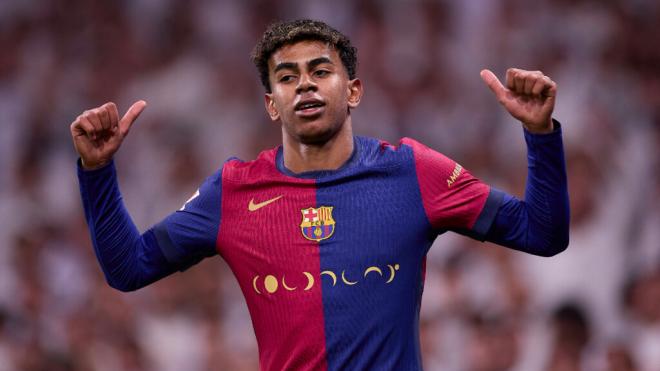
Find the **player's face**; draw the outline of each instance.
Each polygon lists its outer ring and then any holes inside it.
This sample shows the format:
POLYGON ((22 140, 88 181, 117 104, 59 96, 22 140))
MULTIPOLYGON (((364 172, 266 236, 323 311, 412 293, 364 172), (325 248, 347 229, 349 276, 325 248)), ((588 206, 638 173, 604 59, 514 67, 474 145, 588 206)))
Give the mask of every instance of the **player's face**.
POLYGON ((318 41, 303 41, 279 48, 269 59, 269 76, 272 92, 265 96, 266 110, 273 121, 281 120, 284 134, 299 143, 310 144, 322 144, 333 138, 344 126, 349 115, 349 108, 355 108, 359 103, 363 87, 358 79, 350 80, 337 51, 328 44, 318 41))

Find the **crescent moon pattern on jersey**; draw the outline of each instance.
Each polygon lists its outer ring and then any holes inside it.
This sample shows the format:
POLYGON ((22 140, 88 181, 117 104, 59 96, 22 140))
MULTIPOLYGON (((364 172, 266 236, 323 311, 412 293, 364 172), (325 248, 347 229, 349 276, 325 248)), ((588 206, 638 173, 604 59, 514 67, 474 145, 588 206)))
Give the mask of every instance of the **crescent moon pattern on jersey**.
MULTIPOLYGON (((276 275, 269 274, 264 277, 261 286, 259 282, 260 275, 254 275, 252 282, 252 286, 255 292, 260 295, 266 293, 271 294, 275 294, 281 286, 287 291, 308 291, 312 289, 317 280, 310 272, 302 272, 307 281, 304 288, 298 290, 298 286, 290 286, 285 281, 285 277, 283 274, 280 281, 276 275)), ((389 274, 383 272, 383 269, 377 266, 371 266, 365 269, 362 275, 366 282, 367 274, 374 272, 384 279, 384 284, 390 284, 395 278, 397 272, 400 268, 399 264, 388 264, 385 266, 389 269, 389 274)), ((351 272, 346 273, 346 270, 342 270, 340 275, 342 283, 346 286, 352 286, 358 284, 359 280, 353 281, 347 277, 351 277, 351 272)), ((333 270, 325 270, 319 273, 319 281, 322 276, 327 276, 331 278, 332 287, 336 287, 338 280, 338 276, 333 270)), ((373 278, 368 281, 373 282, 373 278)))
POLYGON ((348 281, 345 277, 345 271, 342 271, 341 277, 343 282, 347 285, 353 285, 357 284, 357 281, 352 281, 354 282, 348 281))
POLYGON ((382 276, 383 274, 381 269, 380 268, 375 266, 370 266, 372 267, 367 268, 364 273, 364 277, 366 278, 367 274, 371 272, 375 272, 379 273, 382 278, 382 276))
POLYGON ((331 271, 327 270, 322 272, 321 271, 321 275, 327 275, 331 277, 333 281, 332 286, 335 286, 337 282, 337 277, 335 273, 331 271))
POLYGON ((288 291, 292 291, 296 289, 298 287, 290 287, 286 285, 284 275, 282 278, 282 286, 288 291))

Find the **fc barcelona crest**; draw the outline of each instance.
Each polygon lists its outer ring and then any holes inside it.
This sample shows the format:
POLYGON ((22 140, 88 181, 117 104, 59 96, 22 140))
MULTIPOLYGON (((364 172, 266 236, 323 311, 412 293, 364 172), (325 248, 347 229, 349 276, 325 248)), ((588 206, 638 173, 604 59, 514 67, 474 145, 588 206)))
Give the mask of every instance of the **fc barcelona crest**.
POLYGON ((301 231, 304 237, 309 240, 316 241, 320 241, 331 237, 335 229, 335 222, 332 216, 333 207, 326 206, 322 206, 318 208, 311 207, 306 209, 301 210, 302 214, 301 231))

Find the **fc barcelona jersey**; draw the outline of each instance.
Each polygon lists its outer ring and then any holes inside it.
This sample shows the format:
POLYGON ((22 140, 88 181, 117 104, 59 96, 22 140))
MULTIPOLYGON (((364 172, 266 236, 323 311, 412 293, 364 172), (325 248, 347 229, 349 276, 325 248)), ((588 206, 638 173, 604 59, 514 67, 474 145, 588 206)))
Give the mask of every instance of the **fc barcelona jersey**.
POLYGON ((502 195, 474 177, 457 163, 413 140, 404 138, 396 147, 372 138, 355 137, 354 151, 349 160, 338 170, 292 173, 284 167, 282 147, 262 152, 256 160, 248 162, 232 159, 202 184, 197 193, 179 210, 154 227, 156 239, 167 260, 185 268, 208 256, 218 254, 227 262, 237 279, 249 309, 259 348, 260 367, 264 370, 418 370, 422 368, 419 339, 419 313, 423 288, 426 253, 437 235, 450 230, 483 239, 500 205, 502 195))

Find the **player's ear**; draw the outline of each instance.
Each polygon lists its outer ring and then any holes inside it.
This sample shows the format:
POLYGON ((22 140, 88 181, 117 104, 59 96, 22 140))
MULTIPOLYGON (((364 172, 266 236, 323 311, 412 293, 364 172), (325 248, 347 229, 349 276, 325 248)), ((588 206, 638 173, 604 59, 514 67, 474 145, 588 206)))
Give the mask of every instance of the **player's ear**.
POLYGON ((349 80, 348 85, 348 94, 349 92, 348 101, 348 105, 350 109, 356 108, 359 104, 361 100, 363 93, 363 86, 360 79, 356 78, 357 79, 349 80))
POLYGON ((271 93, 266 93, 265 96, 265 108, 268 114, 272 121, 277 121, 279 118, 279 113, 275 105, 275 103, 271 93))

